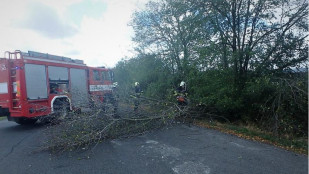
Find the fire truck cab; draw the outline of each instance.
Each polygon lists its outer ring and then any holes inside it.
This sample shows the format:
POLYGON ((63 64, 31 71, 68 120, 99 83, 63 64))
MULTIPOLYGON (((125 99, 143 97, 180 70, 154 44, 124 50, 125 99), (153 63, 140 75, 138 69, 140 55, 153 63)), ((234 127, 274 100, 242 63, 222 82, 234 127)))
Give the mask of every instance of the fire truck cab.
POLYGON ((4 58, 0 58, 0 116, 7 116, 9 121, 14 121, 20 124, 30 124, 35 123, 38 118, 49 115, 55 112, 59 109, 71 110, 77 108, 89 107, 89 104, 94 100, 103 102, 107 97, 112 97, 112 86, 113 72, 104 67, 89 67, 84 64, 82 60, 75 59, 32 51, 24 52, 18 50, 13 52, 5 52, 4 58))

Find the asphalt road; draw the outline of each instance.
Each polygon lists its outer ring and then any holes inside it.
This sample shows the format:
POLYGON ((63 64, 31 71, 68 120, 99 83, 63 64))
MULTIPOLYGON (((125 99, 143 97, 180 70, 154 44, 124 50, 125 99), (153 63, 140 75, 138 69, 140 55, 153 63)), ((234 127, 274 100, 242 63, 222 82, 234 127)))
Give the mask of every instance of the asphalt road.
POLYGON ((5 120, 0 122, 0 174, 71 174, 84 174, 88 173, 101 174, 109 173, 114 174, 128 174, 132 173, 137 174, 214 174, 307 174, 308 170, 308 156, 300 155, 269 145, 242 139, 213 130, 193 126, 189 127, 185 125, 175 125, 171 127, 149 132, 143 135, 124 139, 110 140, 104 141, 91 151, 68 152, 56 155, 52 155, 46 151, 38 151, 44 139, 44 135, 42 132, 46 126, 39 124, 32 126, 21 126, 5 120))

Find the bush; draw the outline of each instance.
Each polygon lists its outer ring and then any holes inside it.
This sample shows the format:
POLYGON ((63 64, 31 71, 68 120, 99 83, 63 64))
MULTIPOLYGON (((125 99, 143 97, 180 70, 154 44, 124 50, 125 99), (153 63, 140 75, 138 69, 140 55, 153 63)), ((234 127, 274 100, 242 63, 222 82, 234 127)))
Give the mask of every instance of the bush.
POLYGON ((239 112, 243 109, 243 105, 241 99, 237 94, 237 90, 234 84, 234 78, 229 71, 215 70, 210 70, 208 71, 195 73, 195 75, 191 74, 189 82, 189 92, 191 100, 195 103, 205 105, 208 109, 208 111, 215 112, 218 114, 224 115, 226 117, 230 120, 235 120, 239 118, 239 112))
POLYGON ((308 106, 307 86, 306 77, 297 77, 296 73, 291 75, 284 75, 280 77, 272 76, 268 76, 252 78, 246 85, 243 95, 243 100, 247 102, 247 106, 245 112, 247 114, 246 121, 251 121, 257 123, 262 128, 273 132, 278 135, 292 134, 299 136, 307 135, 308 117, 307 118, 308 111, 307 104, 308 106))

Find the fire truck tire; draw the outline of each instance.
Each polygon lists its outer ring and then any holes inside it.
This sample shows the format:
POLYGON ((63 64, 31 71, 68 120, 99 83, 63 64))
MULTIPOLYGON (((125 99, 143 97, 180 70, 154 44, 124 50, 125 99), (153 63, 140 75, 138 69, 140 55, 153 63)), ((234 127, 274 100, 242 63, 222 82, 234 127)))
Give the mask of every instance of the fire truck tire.
POLYGON ((66 118, 68 114, 70 109, 70 105, 68 101, 61 101, 59 100, 55 102, 54 105, 54 114, 56 118, 62 120, 66 118))
POLYGON ((38 120, 36 119, 22 118, 14 118, 14 121, 19 124, 22 125, 29 125, 33 124, 38 120))

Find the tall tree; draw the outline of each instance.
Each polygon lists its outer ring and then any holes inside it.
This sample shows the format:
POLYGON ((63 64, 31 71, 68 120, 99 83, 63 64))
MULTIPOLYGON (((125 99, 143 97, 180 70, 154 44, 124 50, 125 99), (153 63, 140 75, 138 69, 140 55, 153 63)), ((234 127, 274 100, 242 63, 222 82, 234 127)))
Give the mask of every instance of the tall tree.
POLYGON ((146 9, 135 13, 131 24, 134 28, 135 34, 134 40, 138 45, 139 50, 145 52, 151 52, 161 56, 165 61, 166 65, 174 72, 179 72, 183 74, 188 72, 188 66, 194 65, 204 70, 207 68, 234 68, 235 81, 245 81, 247 77, 247 72, 253 70, 258 72, 269 71, 281 71, 286 68, 292 67, 303 63, 307 64, 307 59, 308 56, 306 40, 308 35, 308 4, 306 0, 175 0, 162 0, 148 3, 146 9))
POLYGON ((221 45, 221 51, 223 62, 225 62, 225 67, 228 67, 227 62, 230 62, 235 71, 235 77, 239 80, 245 79, 249 70, 282 70, 288 67, 295 66, 300 63, 305 62, 308 56, 307 47, 305 40, 308 35, 308 24, 306 20, 308 16, 308 5, 307 1, 283 0, 211 0, 207 1, 200 1, 198 5, 203 5, 206 14, 211 16, 213 27, 217 31, 213 38, 218 40, 221 45), (226 56, 231 55, 228 59, 226 56), (228 50, 231 54, 227 54, 228 50))
POLYGON ((193 3, 185 0, 176 1, 170 0, 166 0, 158 2, 149 2, 146 7, 146 10, 135 13, 131 24, 135 32, 135 36, 133 40, 139 44, 139 49, 147 52, 151 52, 161 56, 161 58, 165 60, 166 64, 173 72, 182 74, 186 73, 190 64, 198 57, 195 48, 198 40, 202 34, 205 34, 203 26, 204 20, 201 14, 193 7, 193 3))

